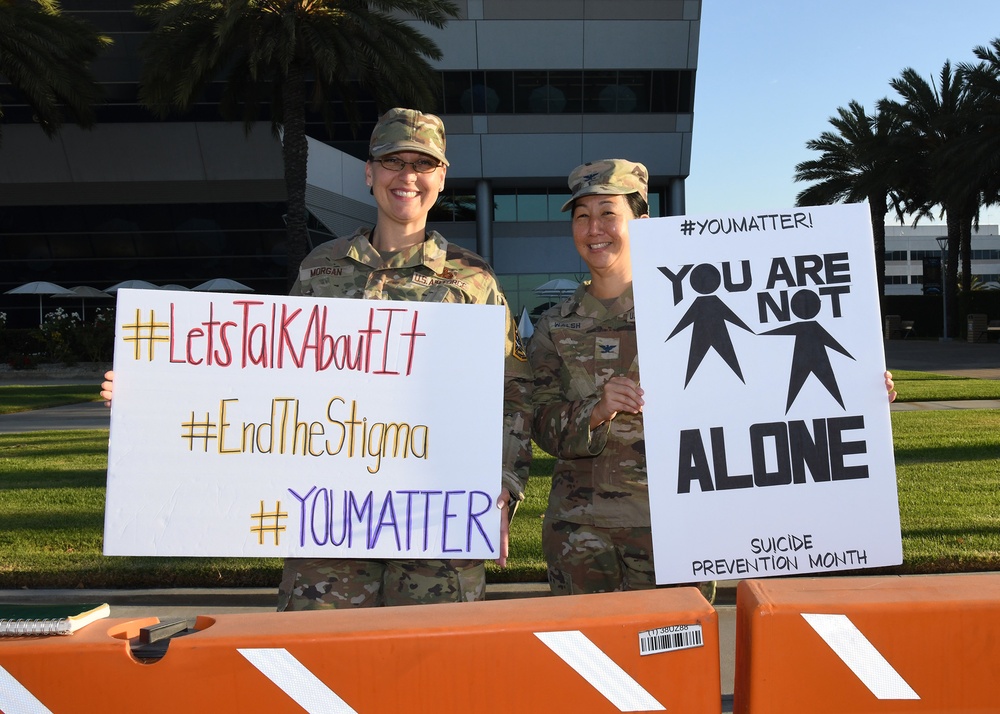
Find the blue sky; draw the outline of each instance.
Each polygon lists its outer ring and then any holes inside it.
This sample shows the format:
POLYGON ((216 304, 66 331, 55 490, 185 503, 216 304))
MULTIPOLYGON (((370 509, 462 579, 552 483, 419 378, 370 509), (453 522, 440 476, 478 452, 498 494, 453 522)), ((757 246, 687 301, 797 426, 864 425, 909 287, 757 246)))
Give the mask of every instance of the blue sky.
MULTIPOLYGON (((996 0, 836 0, 703 0, 696 90, 691 173, 686 183, 687 214, 778 209, 793 207, 796 195, 806 185, 793 182, 795 164, 819 155, 806 149, 804 143, 830 128, 828 119, 854 99, 870 110, 881 97, 897 98, 887 82, 908 66, 935 82, 946 59, 955 64, 974 61, 973 48, 1000 37, 1000 1, 996 0)), ((980 217, 983 224, 1000 224, 1000 209, 994 208, 980 217)))

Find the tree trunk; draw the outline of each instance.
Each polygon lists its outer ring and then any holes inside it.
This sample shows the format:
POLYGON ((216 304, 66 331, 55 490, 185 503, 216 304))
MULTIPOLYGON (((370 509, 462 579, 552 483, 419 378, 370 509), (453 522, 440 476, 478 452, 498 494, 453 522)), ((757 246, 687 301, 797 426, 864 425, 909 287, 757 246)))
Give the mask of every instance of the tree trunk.
POLYGON ((882 196, 868 196, 873 239, 877 280, 879 307, 879 314, 884 322, 885 268, 885 217, 888 211, 887 206, 887 195, 883 194, 882 196))
POLYGON ((974 217, 973 213, 964 210, 960 218, 960 263, 962 271, 962 292, 967 293, 972 291, 971 244, 971 234, 972 224, 974 217))
POLYGON ((958 334, 957 328, 959 323, 958 288, 958 270, 961 235, 959 211, 951 210, 949 206, 945 206, 948 237, 947 264, 945 268, 945 278, 943 287, 945 300, 947 304, 946 313, 947 331, 944 337, 949 338, 958 334))
POLYGON ((283 112, 283 148, 284 174, 287 198, 286 233, 288 287, 292 286, 298 278, 299 266, 307 252, 308 240, 307 213, 305 198, 307 171, 308 147, 305 131, 305 87, 304 74, 301 66, 293 65, 289 70, 282 88, 283 112))
POLYGON ((960 235, 960 245, 961 289, 957 302, 960 316, 966 316, 972 311, 973 291, 973 278, 971 262, 971 231, 974 214, 966 209, 960 217, 959 225, 960 235))

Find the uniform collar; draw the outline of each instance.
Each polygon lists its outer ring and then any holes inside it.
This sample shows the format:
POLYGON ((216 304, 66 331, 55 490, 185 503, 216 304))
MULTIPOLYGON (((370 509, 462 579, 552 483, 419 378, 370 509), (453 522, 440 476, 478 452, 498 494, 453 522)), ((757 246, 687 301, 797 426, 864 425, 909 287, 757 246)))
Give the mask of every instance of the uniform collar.
MULTIPOLYGON (((424 242, 398 252, 390 261, 390 267, 415 267, 421 265, 425 266, 435 274, 441 273, 446 265, 448 241, 436 231, 427 231, 424 242)), ((345 257, 375 269, 384 268, 382 257, 372 245, 370 240, 373 229, 362 228, 352 235, 344 247, 342 255, 334 256, 335 259, 345 257)))
POLYGON ((634 302, 632 285, 630 284, 609 308, 605 308, 604 303, 591 295, 587 290, 592 281, 588 280, 582 282, 571 297, 561 305, 560 313, 563 318, 575 314, 587 317, 598 317, 606 314, 615 315, 624 314, 633 308, 634 302))

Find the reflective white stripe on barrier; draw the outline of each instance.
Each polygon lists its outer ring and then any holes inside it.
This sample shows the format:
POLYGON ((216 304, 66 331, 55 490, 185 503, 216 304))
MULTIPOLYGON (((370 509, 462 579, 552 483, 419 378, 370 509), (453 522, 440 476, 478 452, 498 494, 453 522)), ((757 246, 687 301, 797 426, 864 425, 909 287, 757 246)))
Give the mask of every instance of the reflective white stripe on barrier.
POLYGON ((661 704, 580 631, 559 631, 534 634, 557 655, 622 712, 666 710, 661 704))
POLYGON ((239 648, 240 654, 305 710, 311 714, 358 714, 355 710, 351 707, 286 650, 282 648, 239 648))
POLYGON ((904 700, 921 699, 916 693, 851 621, 845 614, 812 614, 802 613, 802 616, 836 654, 878 699, 904 700))
POLYGON ((6 714, 52 714, 52 712, 39 701, 32 694, 0 665, 0 710, 6 714))

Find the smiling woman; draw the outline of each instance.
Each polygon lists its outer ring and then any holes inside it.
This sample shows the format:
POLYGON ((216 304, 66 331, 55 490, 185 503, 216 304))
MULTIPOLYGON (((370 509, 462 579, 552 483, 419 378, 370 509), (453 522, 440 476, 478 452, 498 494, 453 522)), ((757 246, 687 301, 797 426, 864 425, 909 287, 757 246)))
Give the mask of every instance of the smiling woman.
MULTIPOLYGON (((359 228, 353 235, 318 245, 300 264, 290 294, 318 298, 345 298, 499 305, 505 307, 503 441, 498 492, 488 494, 501 512, 497 563, 503 567, 507 559, 508 502, 523 500, 531 454, 528 434, 530 374, 513 319, 494 273, 482 257, 448 241, 436 231, 427 231, 427 215, 443 188, 448 165, 444 122, 437 116, 398 106, 381 115, 372 133, 364 176, 377 204, 376 226, 359 228)), ((479 600, 485 598, 485 566, 481 560, 397 560, 287 559, 279 590, 279 610, 318 609, 479 600)), ((101 393, 109 407, 114 393, 114 375, 108 372, 101 393)), ((497 474, 497 463, 475 463, 467 466, 497 474)), ((428 386, 428 390, 448 387, 447 381, 428 386)), ((442 380, 446 380, 446 365, 442 365, 442 380)))
POLYGON ((648 217, 647 190, 648 173, 644 165, 621 159, 608 159, 580 165, 568 177, 571 196, 562 209, 572 211, 573 245, 590 270, 591 279, 578 287, 573 295, 541 315, 529 344, 529 358, 535 375, 533 436, 541 448, 558 457, 543 528, 543 542, 551 590, 555 595, 655 588, 642 414, 643 400, 639 380, 633 304, 629 232, 629 220, 648 217))
MULTIPOLYGON (((443 189, 448 168, 444 125, 440 117, 410 109, 395 107, 380 117, 371 138, 364 176, 378 207, 375 227, 360 229, 352 236, 320 245, 302 262, 292 294, 308 296, 507 305, 492 271, 481 257, 447 241, 437 232, 427 230, 428 214, 443 189)), ((326 559, 287 559, 279 591, 279 609, 309 609, 479 600, 485 596, 485 565, 479 560, 358 560, 326 559)), ((509 500, 523 500, 530 456, 530 441, 527 434, 529 370, 519 344, 515 324, 507 310, 505 350, 504 455, 501 493, 489 496, 505 509, 509 500)), ((507 518, 502 515, 498 564, 505 565, 507 552, 507 518)), ((424 443, 415 445, 412 457, 426 448, 427 433, 413 430, 409 434, 423 434, 424 443)), ((471 464, 473 468, 496 468, 490 464, 471 464)), ((385 456, 381 445, 375 451, 385 456)))
POLYGON ((386 252, 400 250, 422 241, 428 213, 435 203, 444 185, 446 166, 416 152, 401 152, 390 157, 371 159, 366 166, 366 180, 375 197, 378 208, 378 220, 373 240, 376 248, 386 252))

